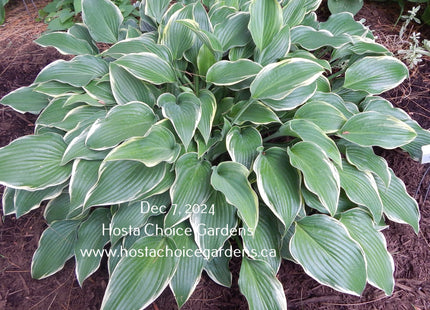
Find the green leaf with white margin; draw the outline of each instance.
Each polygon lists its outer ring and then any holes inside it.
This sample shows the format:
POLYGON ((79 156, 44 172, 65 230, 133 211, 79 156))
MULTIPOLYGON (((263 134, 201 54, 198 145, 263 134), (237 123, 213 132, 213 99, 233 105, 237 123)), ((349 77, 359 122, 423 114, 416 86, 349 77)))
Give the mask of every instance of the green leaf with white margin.
POLYGON ((181 93, 177 98, 173 95, 169 93, 165 93, 160 96, 157 101, 157 105, 161 107, 162 109, 163 116, 171 121, 178 135, 186 148, 187 149, 190 143, 201 118, 201 113, 202 113, 200 100, 193 93, 181 93))
POLYGON ((291 93, 294 89, 311 84, 324 72, 324 68, 315 62, 305 59, 293 58, 295 59, 288 59, 265 66, 257 75, 251 85, 250 89, 253 98, 258 99, 268 99, 281 100, 291 93))
POLYGON ((149 168, 140 162, 132 161, 116 161, 112 162, 107 162, 103 163, 99 170, 99 176, 97 182, 87 194, 84 205, 85 209, 92 206, 103 205, 109 205, 127 202, 139 197, 148 192, 160 183, 170 166, 164 163, 154 167, 149 168))
POLYGON ((235 228, 237 224, 236 212, 236 208, 229 204, 227 202, 224 195, 220 192, 213 190, 210 196, 204 205, 199 206, 198 212, 193 212, 190 218, 190 222, 194 232, 194 238, 205 259, 214 259, 213 252, 222 248, 224 244, 232 235, 231 230, 235 228), (215 233, 220 229, 222 229, 223 233, 215 233))
POLYGON ((321 101, 311 101, 306 103, 301 107, 297 111, 294 116, 294 119, 300 119, 307 120, 312 122, 322 129, 326 133, 332 133, 336 132, 344 125, 347 120, 343 113, 333 106, 328 103, 321 101))
POLYGON ((109 240, 109 234, 102 230, 103 227, 108 227, 111 219, 110 209, 106 208, 96 208, 91 214, 88 219, 81 224, 78 230, 77 240, 74 246, 74 251, 76 262, 76 274, 78 282, 82 287, 83 281, 97 270, 101 262, 102 256, 94 255, 85 255, 85 252, 88 252, 92 250, 97 251, 102 251, 104 247, 109 240))
POLYGON ((185 51, 186 51, 192 47, 195 39, 195 36, 191 30, 187 27, 182 24, 177 22, 178 20, 189 19, 193 19, 192 13, 193 5, 188 5, 173 13, 170 17, 165 27, 162 32, 161 43, 169 48, 172 53, 174 59, 181 59, 185 51))
POLYGON ((67 146, 60 135, 52 133, 47 133, 40 135, 31 135, 22 137, 15 140, 8 145, 0 149, 0 184, 18 189, 31 190, 41 190, 46 188, 64 183, 69 178, 72 168, 71 164, 62 166, 60 165, 63 154, 67 146))
POLYGON ((241 101, 236 104, 233 108, 231 114, 235 121, 234 124, 242 124, 246 122, 250 122, 258 125, 262 124, 277 123, 281 123, 277 115, 268 107, 260 102, 251 99, 251 101, 241 101), (249 104, 248 108, 245 106, 249 104))
POLYGON ((327 21, 320 23, 320 29, 324 29, 329 31, 336 36, 336 35, 340 35, 346 33, 350 35, 363 36, 367 35, 369 38, 369 29, 360 22, 355 20, 353 16, 350 13, 344 12, 343 13, 333 14, 329 17, 327 21))
POLYGON ((15 189, 9 187, 5 187, 2 196, 2 207, 3 215, 5 216, 14 214, 16 212, 14 202, 15 189))
POLYGON ((101 54, 104 56, 113 57, 111 58, 117 59, 125 55, 145 52, 154 54, 167 61, 167 62, 171 62, 172 58, 170 51, 167 47, 156 43, 153 38, 148 35, 144 34, 136 38, 130 38, 122 40, 115 44, 101 54))
POLYGON ((372 215, 375 222, 379 222, 381 220, 383 209, 383 205, 380 197, 378 193, 378 187, 372 174, 368 172, 364 172, 359 170, 354 166, 350 164, 345 160, 343 160, 342 169, 338 169, 340 177, 341 185, 349 199, 356 204, 364 206, 369 210, 372 215))
POLYGON ((252 257, 254 259, 265 261, 270 265, 275 275, 279 270, 282 259, 280 253, 283 232, 280 228, 282 225, 271 211, 266 206, 260 206, 259 222, 255 230, 252 231, 245 226, 246 232, 242 236, 244 249, 248 256, 252 257))
POLYGON ((257 184, 259 192, 263 201, 283 224, 286 231, 293 222, 299 211, 303 206, 303 202, 300 193, 300 188, 301 180, 298 171, 290 165, 288 155, 286 151, 278 147, 274 147, 261 152, 258 156, 253 167, 257 177, 257 184))
POLYGON ((339 173, 322 149, 317 145, 311 142, 299 142, 287 150, 290 157, 290 161, 292 165, 303 173, 304 181, 305 185, 310 191, 318 196, 321 202, 331 215, 337 214, 336 212, 339 200, 340 188, 340 182, 339 173))
POLYGON ((290 49, 291 42, 290 37, 290 29, 288 25, 286 25, 276 34, 272 40, 258 55, 257 62, 264 66, 277 61, 287 55, 290 49))
POLYGON ((154 95, 144 82, 138 79, 127 71, 118 65, 113 62, 109 64, 109 73, 111 86, 113 95, 115 99, 118 104, 123 105, 135 101, 140 101, 152 106, 155 101, 154 95))
POLYGON ((195 33, 201 42, 200 45, 203 43, 205 45, 215 54, 219 51, 223 51, 220 43, 216 37, 215 38, 214 34, 206 30, 200 28, 199 24, 196 21, 188 19, 183 19, 185 20, 178 20, 177 22, 185 26, 195 33))
POLYGON ((63 83, 55 81, 49 81, 38 84, 37 85, 34 89, 37 93, 44 94, 50 97, 59 97, 63 96, 67 94, 74 95, 79 94, 83 94, 84 90, 81 88, 75 87, 68 84, 63 83))
POLYGON ((226 137, 226 144, 228 152, 233 161, 237 162, 242 164, 250 170, 254 160, 258 156, 257 148, 263 145, 262 138, 258 130, 253 127, 248 126, 246 127, 241 127, 235 126, 231 128, 226 137))
POLYGON ((126 309, 143 309, 149 306, 165 289, 173 277, 178 265, 179 260, 176 256, 167 255, 167 248, 174 252, 177 247, 174 242, 169 238, 154 236, 149 236, 137 240, 129 251, 133 250, 137 252, 141 249, 147 249, 152 255, 143 257, 133 256, 126 256, 122 258, 114 269, 107 287, 101 307, 102 310, 126 309), (158 256, 157 253, 164 253, 158 256))
POLYGON ((359 296, 362 292, 366 284, 366 264, 361 247, 351 238, 346 228, 337 220, 326 215, 316 214, 317 215, 307 216, 296 222, 296 227, 295 232, 290 242, 290 251, 294 259, 304 268, 305 272, 319 282, 341 292, 359 296))
POLYGON ((113 107, 108 113, 105 118, 97 120, 91 127, 86 140, 86 144, 90 149, 101 150, 110 148, 131 137, 144 136, 151 127, 156 121, 157 117, 154 113, 151 107, 144 103, 140 102, 133 102, 126 104, 113 107))
POLYGON ((14 200, 14 204, 15 208, 16 218, 18 218, 34 209, 38 208, 42 202, 42 201, 55 198, 56 196, 60 195, 65 185, 56 185, 58 186, 49 187, 45 189, 36 191, 28 191, 20 189, 15 189, 14 200))
POLYGON ((106 156, 105 161, 128 160, 138 161, 144 164, 148 167, 153 167, 164 161, 172 164, 178 157, 181 151, 181 145, 176 142, 175 135, 168 129, 160 125, 155 124, 146 134, 144 137, 135 137, 129 139, 115 148, 106 156))
POLYGON ((36 40, 34 42, 43 47, 52 46, 56 48, 59 52, 65 55, 76 55, 95 54, 96 52, 90 44, 85 40, 80 39, 76 37, 69 33, 63 32, 53 32, 44 34, 36 40))
POLYGON ((87 27, 93 39, 98 42, 109 43, 116 43, 118 39, 119 30, 123 20, 123 16, 119 8, 112 1, 106 0, 102 0, 95 2, 91 0, 82 0, 82 18, 84 23, 87 27))
POLYGON ((70 198, 68 192, 64 192, 60 194, 60 195, 49 201, 44 210, 43 215, 48 225, 52 224, 56 221, 60 221, 72 218, 69 216, 70 208, 70 198))
POLYGON ((349 141, 365 147, 368 146, 378 146, 387 149, 393 149, 409 143, 414 140, 417 135, 413 129, 410 126, 394 117, 379 112, 369 111, 357 114, 351 117, 343 126, 339 131, 338 135, 343 138, 349 141))
POLYGON ((286 111, 294 109, 303 104, 307 101, 315 94, 317 87, 317 83, 311 83, 311 84, 294 89, 289 95, 284 98, 280 100, 265 99, 261 100, 264 104, 268 106, 272 109, 276 111, 286 111))
POLYGON ((298 26, 291 29, 291 43, 301 45, 305 50, 313 51, 326 46, 332 47, 337 49, 348 43, 352 41, 350 37, 345 35, 341 35, 335 36, 327 30, 315 30, 314 28, 307 26, 298 26))
POLYGON ((22 113, 27 113, 37 114, 41 112, 49 103, 49 97, 44 94, 39 93, 34 90, 34 86, 28 87, 22 87, 15 90, 9 93, 0 100, 1 105, 6 105, 10 107, 16 111, 22 113))
MULTIPOLYGON (((180 257, 177 269, 170 283, 170 287, 174 295, 179 308, 183 306, 192 294, 200 280, 205 260, 200 254, 200 256, 194 255, 198 249, 198 248, 192 236, 185 235, 181 236, 175 235, 171 237, 175 242, 178 248, 186 251, 191 250, 192 255, 184 255, 180 257)), ((188 224, 182 223, 178 226, 184 229, 190 228, 188 224)))
POLYGON ((166 11, 167 10, 170 3, 170 1, 168 0, 147 0, 145 6, 145 15, 152 17, 160 24, 163 16, 166 11))
POLYGON ((31 266, 31 276, 35 279, 43 279, 53 274, 62 269, 67 260, 73 256, 74 252, 73 250, 76 239, 77 229, 81 222, 72 220, 66 220, 64 221, 59 221, 55 222, 51 225, 43 232, 41 238, 40 236, 38 247, 33 256, 31 266))
POLYGON ((216 99, 213 93, 207 90, 201 90, 198 97, 199 97, 201 104, 201 118, 198 124, 198 128, 206 144, 210 141, 209 140, 217 108, 217 104, 216 99))
MULTIPOLYGON (((128 230, 129 227, 136 228, 140 228, 145 225, 150 217, 160 215, 170 204, 170 197, 167 191, 166 193, 149 197, 145 199, 136 202, 132 202, 121 206, 119 208, 114 214, 112 218, 111 225, 112 230, 117 229, 123 231, 123 229, 128 230)), ((122 238, 124 234, 119 235, 115 234, 110 235, 111 244, 115 244, 118 240, 122 238)))
POLYGON ((391 176, 388 165, 386 161, 383 157, 375 155, 371 147, 362 147, 358 145, 350 143, 346 143, 346 158, 352 165, 356 166, 359 170, 372 173, 380 177, 383 181, 386 186, 389 186, 391 180, 391 176))
POLYGON ((236 61, 227 61, 225 60, 217 62, 212 66, 209 69, 206 76, 207 81, 216 85, 223 86, 228 86, 233 85, 253 77, 259 73, 263 67, 259 64, 250 60, 246 59, 240 59, 236 61))
POLYGON ((394 271, 394 262, 390 253, 388 252, 385 238, 383 234, 375 228, 375 225, 370 216, 363 210, 355 208, 341 214, 340 221, 343 225, 345 225, 352 239, 359 243, 363 251, 366 262, 367 276, 368 282, 374 286, 383 290, 387 296, 391 295, 394 289, 394 279, 393 275, 394 271))
POLYGON ((306 14, 306 10, 305 3, 306 5, 306 0, 290 0, 283 8, 283 19, 284 25, 288 25, 291 28, 300 24, 303 20, 306 14))
POLYGON ((391 56, 376 56, 374 57, 365 57, 352 64, 345 72, 345 79, 343 87, 354 90, 358 90, 365 91, 371 94, 379 94, 396 87, 402 83, 409 75, 407 67, 399 60, 391 56))
POLYGON ((239 282, 238 282, 241 293, 246 297, 248 304, 250 310, 273 310, 277 309, 282 310, 287 310, 287 302, 282 284, 276 277, 276 275, 268 263, 264 261, 250 259, 246 257, 243 257, 239 277, 239 282))
POLYGON ((214 253, 214 257, 210 260, 206 260, 205 263, 204 269, 210 278, 216 283, 225 287, 231 287, 232 281, 232 275, 229 269, 229 263, 231 259, 231 255, 229 256, 226 255, 226 251, 231 251, 232 249, 230 242, 226 241, 221 251, 214 253))
POLYGON ((418 234, 419 230, 420 211, 419 210, 418 203, 408 193, 402 180, 395 175, 391 168, 390 170, 391 176, 391 181, 389 187, 386 187, 382 180, 377 177, 375 177, 381 199, 384 207, 384 214, 392 221, 399 223, 408 224, 412 226, 416 234, 418 234))
POLYGON ((87 194, 91 189, 97 182, 98 178, 98 172, 102 161, 75 160, 73 164, 72 176, 70 182, 69 186, 70 204, 70 209, 71 211, 79 208, 83 206, 87 194))
POLYGON ((224 52, 229 50, 234 47, 245 46, 251 40, 251 36, 248 29, 249 19, 250 21, 249 14, 245 12, 239 12, 230 14, 223 19, 223 22, 216 24, 214 30, 214 34, 218 39, 222 47, 224 52))
POLYGON ((283 24, 283 18, 282 9, 280 5, 277 0, 255 0, 250 3, 249 9, 250 15, 250 19, 248 27, 254 42, 258 49, 262 50, 267 47, 274 37, 280 31, 283 24))
POLYGON ((320 127, 319 127, 314 123, 305 119, 293 119, 281 126, 278 130, 279 133, 286 136, 291 136, 298 137, 304 141, 312 142, 318 145, 326 154, 330 158, 337 164, 342 168, 342 162, 340 153, 334 141, 325 134, 320 127))
POLYGON ((211 173, 211 166, 209 162, 205 160, 198 159, 197 153, 186 153, 178 159, 175 166, 176 178, 170 189, 170 194, 172 203, 172 207, 165 218, 165 227, 172 227, 183 221, 191 216, 191 213, 186 213, 189 208, 187 205, 204 204, 209 197, 211 193, 210 179, 211 173))
POLYGON ((40 83, 50 81, 56 81, 69 84, 76 87, 86 86, 90 81, 103 76, 108 72, 108 65, 106 61, 97 57, 89 55, 82 55, 74 57, 71 61, 57 60, 42 69, 42 70, 35 79, 35 83, 40 83))
POLYGON ((85 143, 90 128, 88 126, 82 133, 71 141, 64 153, 61 164, 63 165, 66 164, 72 160, 76 159, 97 160, 102 160, 106 157, 107 153, 106 151, 96 151, 89 148, 85 143))
POLYGON ((331 13, 334 14, 342 12, 349 12, 353 14, 354 16, 363 6, 363 0, 348 0, 344 1, 332 0, 328 0, 328 7, 331 13))
POLYGON ((219 164, 217 167, 213 167, 213 170, 211 178, 211 183, 214 189, 218 190, 224 194, 228 203, 236 207, 239 211, 239 215, 249 228, 255 229, 258 223, 258 198, 256 194, 253 190, 248 180, 249 171, 246 167, 239 163, 226 161, 219 164))
POLYGON ((416 121, 412 120, 406 120, 405 123, 409 125, 416 132, 417 136, 413 141, 407 144, 402 146, 403 150, 409 153, 412 158, 417 161, 420 161, 422 157, 422 146, 430 144, 430 131, 422 128, 416 121))
POLYGON ((172 83, 176 81, 176 76, 175 72, 168 62, 161 58, 155 54, 146 52, 140 53, 134 53, 123 56, 114 62, 114 64, 119 65, 130 73, 137 78, 148 82, 154 84, 159 85, 165 83, 172 83))

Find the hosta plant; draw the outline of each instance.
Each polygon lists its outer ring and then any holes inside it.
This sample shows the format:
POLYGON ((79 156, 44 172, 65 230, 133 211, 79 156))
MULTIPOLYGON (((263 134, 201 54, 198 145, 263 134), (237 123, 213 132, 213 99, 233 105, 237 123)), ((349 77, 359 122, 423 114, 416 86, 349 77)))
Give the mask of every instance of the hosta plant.
POLYGON ((430 133, 424 130, 403 111, 378 95, 399 85, 408 75, 407 68, 374 39, 370 30, 354 20, 350 12, 333 15, 325 22, 318 22, 315 12, 321 1, 307 0, 278 1, 274 0, 185 1, 172 4, 168 1, 148 0, 140 4, 139 27, 124 23, 120 10, 109 0, 82 0, 84 24, 76 24, 66 32, 47 34, 36 41, 43 46, 55 46, 61 53, 78 55, 70 61, 58 60, 44 68, 30 86, 21 88, 5 96, 0 102, 20 112, 39 114, 33 135, 22 137, 0 149, 0 182, 5 185, 2 213, 19 217, 42 205, 48 226, 42 235, 32 261, 31 272, 36 280, 52 275, 73 257, 76 262, 76 275, 80 285, 99 267, 102 255, 108 256, 109 281, 102 305, 102 309, 139 309, 148 307, 169 285, 180 307, 188 300, 204 272, 219 285, 230 286, 232 281, 228 263, 233 256, 241 258, 239 286, 251 309, 286 309, 287 304, 282 285, 276 276, 282 260, 287 259, 301 265, 306 273, 321 283, 342 292, 360 296, 367 282, 391 295, 394 286, 392 257, 388 251, 382 230, 386 220, 409 224, 418 233, 419 212, 417 203, 408 194, 403 183, 373 150, 374 146, 387 149, 401 148, 418 160, 422 144, 430 144, 430 133), (100 52, 98 42, 107 48, 100 52))

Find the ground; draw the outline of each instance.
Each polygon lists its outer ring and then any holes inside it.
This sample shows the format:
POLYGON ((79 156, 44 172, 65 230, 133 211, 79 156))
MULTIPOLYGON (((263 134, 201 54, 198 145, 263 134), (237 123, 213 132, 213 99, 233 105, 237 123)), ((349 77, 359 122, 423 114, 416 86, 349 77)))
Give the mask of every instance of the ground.
MULTIPOLYGON (((419 189, 419 183, 427 167, 413 161, 400 151, 379 151, 387 160, 397 175, 403 179, 410 194, 416 195, 422 214, 420 232, 417 236, 409 226, 390 223, 390 228, 384 231, 390 251, 396 264, 396 286, 393 295, 388 297, 381 291, 368 286, 361 297, 345 295, 323 286, 307 276, 300 267, 289 262, 284 262, 278 275, 284 287, 290 309, 406 309, 430 309, 430 199, 425 200, 425 194, 430 178, 426 178, 419 189)), ((36 210, 18 219, 8 216, 0 224, 0 309, 99 309, 107 281, 107 270, 104 262, 99 270, 80 287, 75 279, 73 261, 69 261, 62 271, 44 280, 32 280, 30 274, 31 258, 36 248, 40 235, 46 227, 41 210, 36 210)), ((42 49, 32 42, 45 28, 44 24, 34 22, 34 12, 29 5, 31 16, 27 14, 20 0, 8 6, 6 23, 0 27, 0 97, 21 86, 29 85, 44 66, 56 59, 65 58, 54 49, 42 49)), ((429 81, 430 59, 412 71, 410 79, 395 90, 383 95, 397 106, 404 109, 425 128, 430 129, 429 81)), ((234 259, 231 265, 234 277, 231 290, 212 283, 205 274, 194 293, 183 309, 187 310, 206 309, 247 309, 246 300, 239 292, 237 281, 240 262, 234 259)), ((379 41, 395 51, 406 44, 397 37, 399 26, 393 26, 399 12, 396 4, 366 2, 364 9, 358 14, 358 18, 365 18, 367 25, 374 29, 379 41)), ((0 112, 0 147, 20 136, 32 133, 35 116, 21 115, 8 108, 1 107, 0 112)), ((167 289, 148 309, 164 310, 177 309, 172 293, 167 289)), ((430 31, 423 26, 414 25, 415 31, 422 31, 422 38, 429 38, 430 31)), ((46 1, 35 1, 38 8, 42 8, 46 1)))

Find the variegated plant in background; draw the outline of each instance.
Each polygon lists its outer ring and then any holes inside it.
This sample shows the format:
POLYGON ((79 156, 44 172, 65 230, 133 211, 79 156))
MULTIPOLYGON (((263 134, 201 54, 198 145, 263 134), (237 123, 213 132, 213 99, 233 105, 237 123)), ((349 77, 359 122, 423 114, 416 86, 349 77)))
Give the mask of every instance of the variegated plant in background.
POLYGON ((393 262, 381 230, 386 226, 385 219, 410 225, 418 233, 419 211, 416 201, 408 195, 403 183, 373 150, 374 146, 388 149, 401 148, 417 160, 422 144, 430 144, 430 133, 424 130, 403 111, 378 95, 399 85, 408 75, 408 69, 383 46, 376 43, 371 32, 348 13, 334 14, 326 22, 318 22, 315 12, 321 2, 316 0, 227 0, 179 1, 171 6, 168 0, 146 0, 140 4, 140 21, 125 23, 119 9, 109 0, 82 0, 84 24, 76 24, 66 32, 49 33, 35 41, 42 46, 54 46, 64 54, 78 55, 69 61, 59 60, 43 68, 32 85, 18 89, 4 97, 0 102, 20 112, 39 114, 33 135, 22 137, 0 149, 0 183, 6 186, 3 196, 3 213, 19 217, 47 202, 44 215, 48 224, 33 258, 31 271, 34 278, 41 279, 59 271, 68 259, 75 257, 77 278, 80 284, 99 267, 101 256, 84 256, 82 250, 151 250, 180 249, 225 255, 157 256, 110 256, 108 260, 110 278, 102 309, 138 309, 147 307, 170 285, 180 308, 191 295, 204 271, 218 284, 230 287, 232 279, 227 252, 232 243, 243 251, 239 285, 251 309, 286 309, 287 304, 282 285, 276 277, 283 258, 301 265, 306 273, 321 283, 343 292, 360 295, 367 282, 389 294, 394 290, 393 262), (254 234, 210 234, 200 231, 199 227, 215 230, 227 227, 250 232, 254 234), (126 231, 128 227, 140 230, 140 234, 102 235, 102 226, 126 231), (162 236, 147 227, 188 230, 192 234, 162 236), (141 212, 142 205, 171 207, 150 213, 141 212), (100 53, 96 43, 106 43, 109 47, 100 53), (271 256, 263 255, 265 249, 274 251, 271 256), (197 206, 197 212, 189 212, 189 206, 197 206))

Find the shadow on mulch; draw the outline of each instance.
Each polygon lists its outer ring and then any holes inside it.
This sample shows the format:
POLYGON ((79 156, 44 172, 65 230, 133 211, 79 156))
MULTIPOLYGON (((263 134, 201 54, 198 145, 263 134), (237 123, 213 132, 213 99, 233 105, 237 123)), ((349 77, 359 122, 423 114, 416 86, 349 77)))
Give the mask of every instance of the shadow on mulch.
MULTIPOLYGON (((384 233, 396 265, 396 287, 392 296, 386 297, 383 292, 368 286, 361 297, 345 295, 323 286, 307 276, 298 265, 284 261, 278 275, 284 287, 290 309, 318 309, 322 310, 365 309, 430 309, 430 202, 424 200, 426 186, 430 186, 430 177, 426 177, 417 197, 421 210, 421 230, 417 237, 409 226, 392 223, 384 233)), ((31 259, 41 234, 46 227, 41 210, 36 210, 18 220, 13 217, 6 217, 0 226, 0 309, 99 309, 107 281, 107 272, 105 264, 80 288, 75 279, 73 261, 67 262, 64 269, 49 278, 39 281, 31 279, 30 272, 31 259)), ((6 24, 0 27, 0 97, 21 86, 29 85, 44 66, 56 59, 65 58, 53 49, 43 49, 30 42, 46 29, 44 24, 34 22, 25 12, 24 5, 19 1, 8 7, 6 24)), ((430 128, 429 81, 430 66, 428 62, 411 73, 411 79, 395 90, 383 95, 397 106, 404 109, 425 128, 430 128)), ((236 259, 230 264, 233 271, 233 287, 229 289, 216 285, 205 274, 191 298, 183 308, 187 310, 206 309, 247 309, 246 299, 239 292, 237 281, 240 261, 236 259)), ((398 9, 396 5, 367 2, 357 18, 365 18, 378 37, 380 42, 387 45, 394 51, 399 48, 398 27, 392 26, 398 15, 398 9)), ((17 137, 32 133, 35 116, 19 114, 8 108, 0 108, 0 146, 4 146, 17 137)), ((417 189, 426 167, 409 159, 404 153, 395 150, 382 153, 398 176, 403 179, 409 192, 413 195, 417 189)), ((156 310, 177 309, 172 293, 168 289, 148 308, 156 310)), ((34 1, 40 9, 46 1, 34 1)), ((423 28, 418 30, 428 35, 423 28)))

